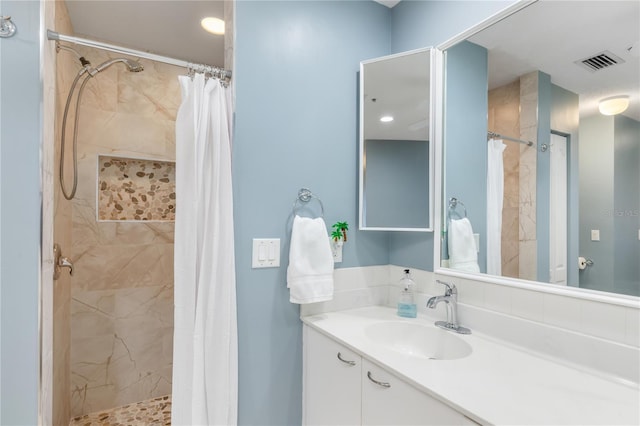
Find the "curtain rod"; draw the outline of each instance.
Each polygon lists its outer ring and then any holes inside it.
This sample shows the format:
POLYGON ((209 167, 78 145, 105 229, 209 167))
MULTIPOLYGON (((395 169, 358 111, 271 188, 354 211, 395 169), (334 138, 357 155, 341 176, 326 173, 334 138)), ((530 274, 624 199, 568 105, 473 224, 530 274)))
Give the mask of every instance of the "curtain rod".
POLYGON ((487 137, 490 138, 498 138, 505 139, 511 141, 516 142, 527 145, 528 146, 532 146, 535 144, 531 141, 526 141, 506 136, 490 131, 487 132, 487 137))
POLYGON ((61 34, 51 30, 47 30, 47 39, 82 45, 118 53, 151 60, 181 67, 198 72, 205 72, 210 74, 223 80, 230 80, 232 72, 219 67, 212 66, 204 64, 196 64, 181 60, 118 46, 87 39, 61 34))

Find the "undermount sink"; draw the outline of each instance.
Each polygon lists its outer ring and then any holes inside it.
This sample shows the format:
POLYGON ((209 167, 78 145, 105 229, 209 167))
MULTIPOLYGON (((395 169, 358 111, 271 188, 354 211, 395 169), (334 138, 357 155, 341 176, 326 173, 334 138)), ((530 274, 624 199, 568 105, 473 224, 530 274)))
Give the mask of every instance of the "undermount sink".
POLYGON ((390 321, 373 324, 366 327, 365 332, 366 337, 378 344, 383 345, 393 350, 404 354, 438 360, 452 360, 466 357, 472 353, 472 347, 460 337, 442 329, 404 322, 394 322, 390 321))

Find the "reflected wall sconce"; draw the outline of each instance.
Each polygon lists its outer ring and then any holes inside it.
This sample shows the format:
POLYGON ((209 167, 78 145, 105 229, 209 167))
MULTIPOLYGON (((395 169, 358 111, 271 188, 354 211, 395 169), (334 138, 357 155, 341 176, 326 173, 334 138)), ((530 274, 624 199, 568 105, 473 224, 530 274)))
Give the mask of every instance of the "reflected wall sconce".
POLYGON ((599 110, 601 114, 606 115, 615 115, 619 114, 623 112, 628 108, 629 102, 629 96, 624 95, 620 95, 602 99, 599 103, 599 110))

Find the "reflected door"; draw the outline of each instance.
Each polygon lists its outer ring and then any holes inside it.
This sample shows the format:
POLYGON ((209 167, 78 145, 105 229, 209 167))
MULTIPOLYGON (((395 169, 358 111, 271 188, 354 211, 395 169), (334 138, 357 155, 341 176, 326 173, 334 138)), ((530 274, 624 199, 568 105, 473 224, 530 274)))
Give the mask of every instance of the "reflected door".
POLYGON ((550 259, 549 263, 550 269, 550 283, 567 285, 567 168, 567 137, 551 133, 550 143, 550 229, 550 259))

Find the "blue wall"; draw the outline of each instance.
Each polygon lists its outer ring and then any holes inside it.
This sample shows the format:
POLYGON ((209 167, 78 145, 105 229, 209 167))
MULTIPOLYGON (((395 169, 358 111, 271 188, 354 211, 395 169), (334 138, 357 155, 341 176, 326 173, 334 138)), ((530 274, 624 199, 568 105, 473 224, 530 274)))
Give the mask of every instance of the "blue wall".
POLYGON ((640 296, 640 265, 638 261, 640 257, 640 243, 637 232, 640 227, 640 153, 640 122, 623 116, 608 116, 596 115, 580 121, 580 227, 580 255, 593 260, 595 264, 580 272, 580 287, 624 294, 640 296), (600 241, 591 241, 589 232, 594 229, 600 230, 600 241))
POLYGON ((0 335, 1 339, 0 370, 1 380, 0 397, 0 425, 37 425, 39 359, 38 354, 38 313, 40 222, 40 159, 39 155, 42 117, 40 111, 42 88, 39 73, 40 69, 39 44, 40 3, 36 1, 4 1, 0 3, 2 15, 11 15, 19 30, 13 38, 1 39, 0 77, 2 90, 0 99, 2 116, 0 130, 0 227, 1 241, 0 252, 2 268, 0 272, 0 335))
POLYGON ((602 210, 614 207, 614 184, 613 179, 614 157, 614 142, 613 138, 614 124, 613 117, 598 114, 586 119, 581 119, 579 127, 580 148, 579 155, 579 167, 581 172, 579 178, 579 255, 594 260, 594 265, 579 272, 579 287, 607 291, 613 291, 614 273, 613 266, 614 252, 613 239, 609 236, 613 235, 613 224, 612 215, 602 210), (593 228, 600 230, 601 241, 592 242, 590 238, 590 232, 593 228))
POLYGON ((614 291, 640 297, 640 237, 638 233, 640 229, 640 122, 624 116, 619 115, 614 117, 614 208, 615 214, 613 215, 614 229, 613 241, 614 247, 614 291))
MULTIPOLYGON (((357 232, 357 73, 360 61, 414 48, 436 45, 512 3, 487 1, 445 2, 404 1, 391 10, 372 1, 238 1, 236 9, 236 62, 234 72, 236 88, 236 118, 234 148, 234 198, 236 245, 240 381, 239 398, 239 423, 244 424, 277 425, 299 424, 301 420, 302 342, 298 307, 289 303, 285 280, 292 204, 300 187, 307 186, 323 200, 327 225, 345 219, 351 226, 348 243, 344 247, 342 267, 391 263, 433 270, 433 234, 418 233, 357 232), (281 237, 281 268, 251 270, 251 238, 281 237)), ((486 106, 486 52, 483 77, 486 106)), ((486 130, 486 117, 482 117, 484 129, 481 134, 486 130)))
MULTIPOLYGON (((395 53, 430 46, 435 47, 476 24, 514 3, 515 1, 411 1, 404 0, 391 9, 391 51, 395 53)), ((389 257, 392 264, 428 270, 434 270, 433 259, 434 244, 439 244, 439 229, 431 233, 415 233, 397 232, 389 234, 389 257)), ((474 220, 474 231, 478 231, 474 220)), ((481 110, 487 109, 485 105, 481 110)))
POLYGON ((428 197, 416 195, 429 194, 429 141, 379 140, 365 140, 366 169, 365 174, 366 197, 364 201, 366 223, 367 227, 393 227, 428 228, 429 212, 428 197))
POLYGON ((481 272, 486 272, 486 198, 487 118, 488 92, 487 49, 469 42, 463 42, 447 50, 445 58, 445 93, 446 103, 444 107, 445 120, 444 137, 444 166, 446 171, 445 200, 454 197, 463 202, 466 208, 474 233, 480 234, 480 250, 478 260, 481 272))
POLYGON ((236 4, 236 62, 234 72, 236 88, 236 120, 233 156, 234 168, 234 195, 239 348, 239 424, 280 425, 300 424, 302 404, 302 340, 298 306, 290 303, 286 282, 292 204, 300 187, 309 187, 323 202, 327 227, 339 220, 350 223, 349 239, 344 247, 342 267, 389 264, 387 233, 357 231, 357 75, 360 60, 387 55, 390 50, 390 13, 386 7, 370 1, 289 1, 279 2, 241 1, 236 4), (276 269, 251 269, 251 239, 260 237, 281 238, 281 267, 276 269))
MULTIPOLYGON (((410 264, 414 261, 431 270, 433 241, 417 240, 416 235, 407 235, 401 250, 389 250, 394 234, 355 231, 357 203, 356 190, 357 117, 356 76, 359 61, 403 50, 437 44, 512 2, 403 2, 403 8, 432 6, 423 13, 403 16, 370 1, 342 1, 260 2, 238 1, 236 11, 236 120, 234 148, 234 190, 240 358, 240 424, 299 424, 301 416, 301 330, 297 307, 289 304, 284 280, 291 205, 300 186, 308 186, 324 200, 327 224, 346 219, 353 226, 345 249, 343 267, 389 263, 397 254, 410 264), (250 266, 251 239, 255 237, 278 237, 282 239, 282 268, 253 271, 250 266), (396 23, 397 41, 392 45, 392 19, 396 23)), ((0 200, 1 264, 14 266, 0 272, 1 300, 1 424, 37 424, 37 331, 40 211, 39 178, 40 105, 42 89, 39 77, 39 39, 40 1, 2 1, 2 14, 11 14, 19 25, 19 35, 2 42, 2 128, 0 200)))
MULTIPOLYGON (((548 282, 550 277, 549 265, 550 225, 550 159, 549 152, 542 152, 537 149, 536 172, 536 229, 537 251, 537 281, 548 282)), ((547 73, 538 72, 538 113, 537 140, 538 146, 550 143, 552 98, 551 99, 551 78, 547 73)))

